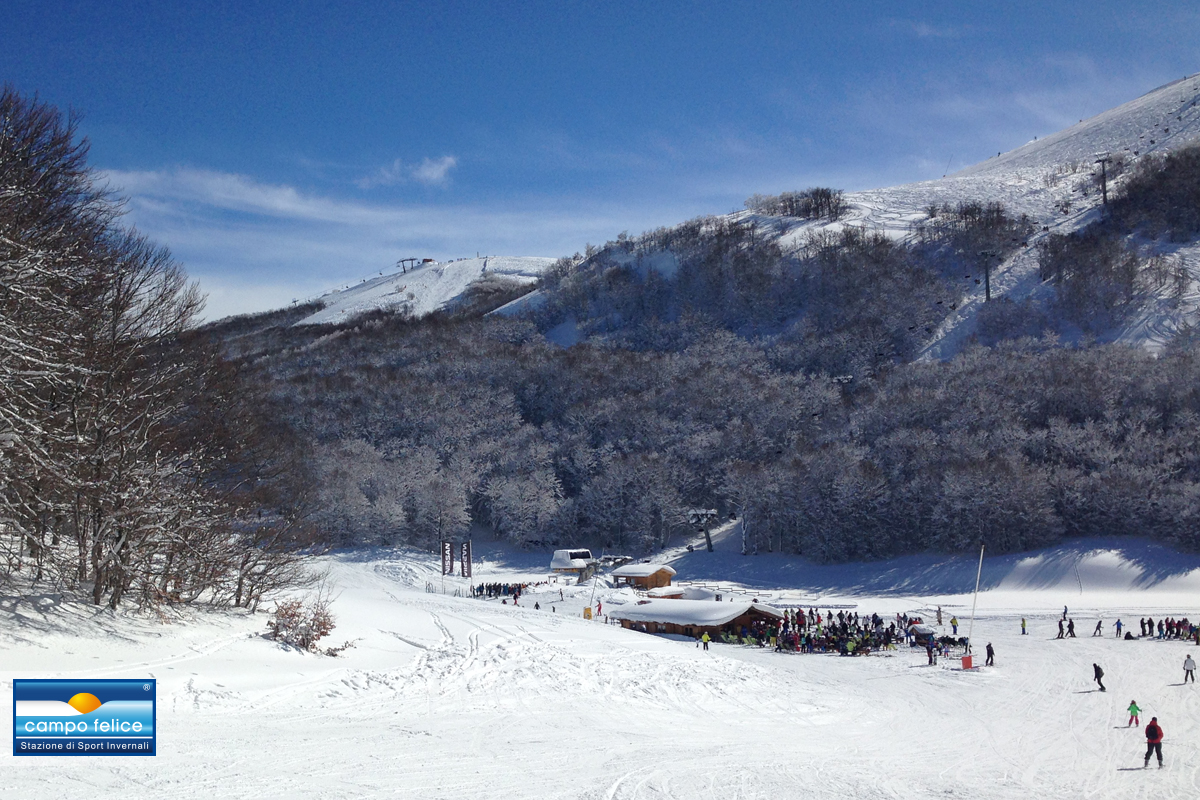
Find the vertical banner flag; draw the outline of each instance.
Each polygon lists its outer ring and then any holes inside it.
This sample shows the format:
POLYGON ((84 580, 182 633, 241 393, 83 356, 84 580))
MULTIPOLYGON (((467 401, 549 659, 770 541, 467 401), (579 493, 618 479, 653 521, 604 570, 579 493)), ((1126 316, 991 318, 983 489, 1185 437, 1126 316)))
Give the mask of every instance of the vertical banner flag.
POLYGON ((442 542, 442 575, 453 575, 454 571, 454 563, 453 542, 448 540, 442 542))
POLYGON ((469 540, 460 544, 460 557, 461 575, 468 578, 472 577, 472 556, 471 541, 469 540))

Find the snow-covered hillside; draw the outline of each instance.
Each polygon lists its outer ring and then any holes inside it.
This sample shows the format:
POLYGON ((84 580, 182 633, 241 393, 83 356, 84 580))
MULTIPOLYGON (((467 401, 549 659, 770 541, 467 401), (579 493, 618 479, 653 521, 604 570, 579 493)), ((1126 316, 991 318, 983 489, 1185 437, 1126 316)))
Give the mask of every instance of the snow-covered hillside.
POLYGON ((543 271, 552 265, 556 259, 537 257, 501 257, 492 256, 444 262, 431 262, 402 272, 380 276, 327 294, 317 299, 326 307, 295 324, 301 325, 339 323, 374 310, 404 310, 416 316, 422 316, 446 307, 462 295, 472 283, 488 276, 496 276, 522 284, 530 284, 536 281, 543 271))
MULTIPOLYGON (((1051 291, 1038 278, 1036 247, 1043 235, 1073 231, 1095 219, 1103 199, 1095 177, 1099 169, 1095 162, 1101 156, 1122 157, 1129 166, 1148 155, 1167 151, 1200 140, 1200 76, 1193 76, 1160 87, 1139 98, 1048 137, 1032 142, 941 179, 847 194, 849 212, 836 223, 806 223, 788 228, 781 239, 792 247, 803 241, 810 229, 865 226, 901 239, 910 235, 912 223, 926 216, 926 208, 968 201, 1001 201, 1010 213, 1028 215, 1039 230, 1022 249, 997 268, 992 275, 992 298, 1006 297, 1019 302, 1027 298, 1046 299, 1051 291)), ((1152 297, 1139 317, 1113 337, 1157 351, 1183 321, 1195 322, 1200 314, 1200 244, 1185 246, 1160 246, 1159 251, 1183 265, 1192 275, 1192 283, 1179 304, 1152 297)), ((967 298, 931 337, 924 356, 940 359, 954 354, 975 329, 975 317, 984 299, 983 287, 964 279, 967 298)))
MULTIPOLYGON (((325 559, 337 588, 335 642, 353 638, 357 646, 336 658, 295 653, 261 637, 266 615, 194 614, 163 620, 118 616, 49 596, 0 603, 0 707, 9 707, 12 677, 152 677, 158 679, 158 755, 154 758, 4 758, 0 790, 4 797, 178 798, 305 797, 761 798, 1183 798, 1200 789, 1200 688, 1181 684, 1183 655, 1198 649, 1178 641, 1117 641, 1111 627, 1119 615, 1136 633, 1139 616, 1200 616, 1194 584, 1200 560, 1132 542, 1029 554, 1017 564, 988 558, 974 637, 996 649, 996 666, 965 673, 956 658, 929 667, 923 651, 905 648, 853 658, 716 643, 706 653, 689 641, 634 632, 581 617, 593 587, 550 583, 530 589, 519 605, 453 596, 465 579, 447 578, 444 595, 434 556, 408 551, 353 551, 325 559), (1142 772, 1143 735, 1124 724, 1131 699, 1166 730, 1166 768, 1142 772), (1068 604, 1080 637, 1056 642, 1056 618, 1068 604), (1092 663, 1103 665, 1109 692, 1094 691, 1092 663), (1104 621, 1105 637, 1089 636, 1098 618, 1104 621), (1029 635, 1020 636, 1020 617, 1028 619, 1029 635)), ((974 573, 946 563, 940 579, 882 595, 794 559, 739 556, 733 529, 718 537, 718 551, 676 559, 680 579, 736 578, 722 585, 760 597, 890 616, 902 611, 932 620, 937 606, 967 625, 974 573)), ((524 554, 480 546, 475 583, 547 579, 548 554, 524 554)), ((911 571, 911 561, 873 565, 883 575, 911 571)), ((593 596, 611 607, 621 596, 600 585, 593 596)))
MULTIPOLYGON (((965 202, 1001 202, 1012 215, 1026 215, 1034 222, 1035 234, 991 273, 992 297, 1047 304, 1054 288, 1040 282, 1036 247, 1047 234, 1072 232, 1098 218, 1101 202, 1096 159, 1105 155, 1123 161, 1124 174, 1141 159, 1200 140, 1200 76, 1190 76, 1154 90, 1130 102, 1047 137, 1037 140, 940 179, 846 194, 848 212, 836 222, 799 222, 793 219, 758 217, 766 230, 776 230, 785 249, 798 247, 813 230, 863 226, 902 240, 911 236, 913 223, 926 217, 928 207, 965 202)), ((337 323, 375 309, 405 309, 418 316, 443 308, 462 295, 471 283, 488 274, 532 284, 554 259, 489 257, 423 265, 408 272, 377 277, 319 298, 327 307, 297 324, 337 323)), ((1104 336, 1157 351, 1182 324, 1200 322, 1200 243, 1179 244, 1143 243, 1144 252, 1161 254, 1193 277, 1181 297, 1168 297, 1175 287, 1159 288, 1161 296, 1150 295, 1125 326, 1104 336)), ((922 356, 943 359, 957 353, 976 330, 976 317, 984 301, 984 289, 971 277, 962 277, 964 299, 928 338, 922 356)), ((517 299, 493 313, 511 315, 538 308, 545 298, 535 294, 517 299)), ((670 277, 679 265, 672 253, 659 253, 660 261, 646 266, 670 277)), ((555 341, 568 345, 581 338, 572 331, 554 333, 555 341)), ((1110 192, 1120 186, 1122 179, 1118 174, 1109 184, 1110 192)), ((759 215, 738 211, 731 216, 745 219, 759 215)))

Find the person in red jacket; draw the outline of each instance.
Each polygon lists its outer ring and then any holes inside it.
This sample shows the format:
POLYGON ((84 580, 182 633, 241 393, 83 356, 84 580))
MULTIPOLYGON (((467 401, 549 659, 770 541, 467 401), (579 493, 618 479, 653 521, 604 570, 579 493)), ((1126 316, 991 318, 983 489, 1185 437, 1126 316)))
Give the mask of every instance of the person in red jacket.
POLYGON ((1157 722, 1157 717, 1152 717, 1150 723, 1146 726, 1145 731, 1147 739, 1147 750, 1144 762, 1144 768, 1148 767, 1152 752, 1157 755, 1158 763, 1160 769, 1163 765, 1162 746, 1163 733, 1162 729, 1157 722))

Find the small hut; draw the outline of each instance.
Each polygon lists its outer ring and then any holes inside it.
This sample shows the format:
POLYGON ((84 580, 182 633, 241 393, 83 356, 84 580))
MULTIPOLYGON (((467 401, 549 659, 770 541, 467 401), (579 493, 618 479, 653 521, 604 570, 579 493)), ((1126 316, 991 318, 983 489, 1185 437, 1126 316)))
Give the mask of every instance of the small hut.
POLYGON ((616 568, 611 574, 617 585, 628 585, 638 589, 647 590, 661 587, 670 586, 672 577, 676 574, 676 570, 669 566, 662 564, 629 564, 616 568))
POLYGON ((707 632, 714 637, 722 631, 739 632, 742 626, 758 620, 777 622, 783 619, 782 612, 766 604, 747 602, 731 602, 654 599, 616 607, 608 611, 609 617, 620 621, 623 627, 653 633, 679 634, 691 637, 698 637, 707 632))

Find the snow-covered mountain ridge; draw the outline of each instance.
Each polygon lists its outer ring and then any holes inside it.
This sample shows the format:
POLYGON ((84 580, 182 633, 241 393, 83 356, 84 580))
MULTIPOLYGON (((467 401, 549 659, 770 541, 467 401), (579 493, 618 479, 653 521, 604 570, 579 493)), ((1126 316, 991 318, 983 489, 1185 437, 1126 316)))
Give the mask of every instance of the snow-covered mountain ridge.
MULTIPOLYGON (((796 248, 812 230, 862 226, 902 239, 912 236, 912 224, 926 217, 929 207, 964 202, 1001 202, 1012 215, 1028 215, 1038 230, 1020 250, 999 265, 992 274, 992 296, 1020 302, 1028 298, 1037 303, 1047 301, 1053 288, 1043 284, 1038 274, 1037 245, 1047 234, 1073 232, 1098 218, 1103 200, 1097 180, 1101 156, 1124 162, 1125 173, 1140 160, 1200 141, 1200 76, 1191 76, 1155 89, 1136 99, 1045 138, 1039 139, 940 179, 880 189, 846 193, 848 212, 835 223, 810 222, 788 228, 781 238, 783 243, 796 248)), ((1184 322, 1194 322, 1200 313, 1200 247, 1194 241, 1184 246, 1146 243, 1156 252, 1178 260, 1193 278, 1179 302, 1166 302, 1166 298, 1151 298, 1133 320, 1111 338, 1157 351, 1184 322)), ((964 301, 929 339, 923 356, 941 359, 955 354, 975 330, 975 318, 984 301, 983 287, 967 282, 964 301)), ((1121 176, 1108 181, 1110 194, 1121 185, 1121 176)))
POLYGON ((556 259, 537 257, 506 257, 488 256, 443 262, 430 262, 401 272, 384 275, 333 291, 317 299, 325 305, 321 310, 299 321, 297 325, 341 323, 375 310, 403 311, 419 317, 447 307, 460 297, 472 283, 489 276, 497 277, 519 284, 532 284, 556 259))
MULTIPOLYGON (((787 251, 798 251, 813 232, 863 228, 903 241, 912 240, 916 223, 928 218, 929 209, 972 202, 999 202, 1012 217, 1027 216, 1035 232, 991 271, 991 296, 1048 310, 1056 288, 1040 279, 1038 245, 1048 236, 1076 231, 1099 219, 1102 205, 1098 159, 1109 158, 1109 194, 1117 191, 1139 161, 1200 141, 1200 76, 1191 76, 1158 88, 1138 98, 1071 127, 937 180, 845 193, 846 212, 836 221, 770 217, 748 211, 734 212, 723 219, 756 222, 787 251)), ((491 276, 530 286, 554 263, 552 258, 488 257, 426 264, 405 273, 383 275, 323 296, 324 309, 300 321, 299 325, 344 322, 373 310, 397 310, 419 317, 457 304, 473 283, 491 276)), ((1162 256, 1189 277, 1182 293, 1176 284, 1144 293, 1137 308, 1119 327, 1099 334, 1101 340, 1121 341, 1158 352, 1178 329, 1200 320, 1200 244, 1138 241, 1141 254, 1162 256)), ((920 358, 947 359, 972 340, 985 299, 984 286, 974 278, 961 276, 960 297, 945 304, 955 310, 939 322, 921 343, 920 358)), ((637 259, 637 266, 673 279, 680 263, 674 253, 662 252, 637 259)), ((540 290, 516 299, 494 313, 513 315, 538 310, 546 298, 540 290)), ((587 337, 583 334, 559 335, 563 326, 575 328, 570 319, 555 328, 551 338, 566 346, 587 337)), ((611 247, 606 253, 610 260, 621 264, 633 258, 611 247)), ((1064 336, 1072 338, 1068 324, 1064 336)))
MULTIPOLYGON (((629 240, 610 242, 580 267, 581 274, 559 298, 551 286, 497 309, 497 314, 539 313, 546 336, 565 347, 591 337, 648 337, 643 331, 625 332, 648 320, 673 319, 689 307, 746 336, 779 334, 820 319, 818 336, 862 338, 862 353, 845 358, 847 372, 870 368, 870 351, 901 360, 945 360, 978 339, 986 343, 1051 331, 1064 344, 1087 336, 1159 352, 1181 328, 1194 326, 1200 315, 1200 246, 1183 230, 1173 242, 1155 238, 1137 226, 1104 225, 1110 253, 1128 254, 1138 273, 1113 301, 1116 277, 1104 260, 1075 248, 1073 272, 1054 271, 1055 281, 1043 281, 1043 244, 1105 220, 1103 185, 1114 200, 1132 180, 1166 182, 1162 157, 1200 141, 1200 77, 1184 78, 1066 129, 937 180, 842 194, 839 215, 777 216, 793 200, 756 196, 747 203, 753 209, 691 220, 629 240), (809 262, 815 234, 855 233, 885 237, 913 254, 913 267, 897 252, 892 266, 872 277, 868 258, 850 271, 809 262), (996 204, 1010 223, 1010 233, 989 244, 938 253, 958 213, 977 214, 996 204), (613 267, 643 285, 647 301, 635 301, 621 283, 597 277, 613 267), (986 306, 983 253, 988 252, 992 305, 986 306), (650 271, 667 283, 649 287, 650 271), (832 285, 843 285, 840 296, 829 295, 832 285), (777 245, 787 266, 769 251, 777 245), (762 294, 763 281, 774 282, 772 290, 762 294)), ((1194 202, 1177 192, 1163 202, 1187 216, 1194 202)), ((836 245, 842 236, 821 236, 849 256, 854 247, 836 245)), ((1176 184, 1191 174, 1171 167, 1176 184)))

